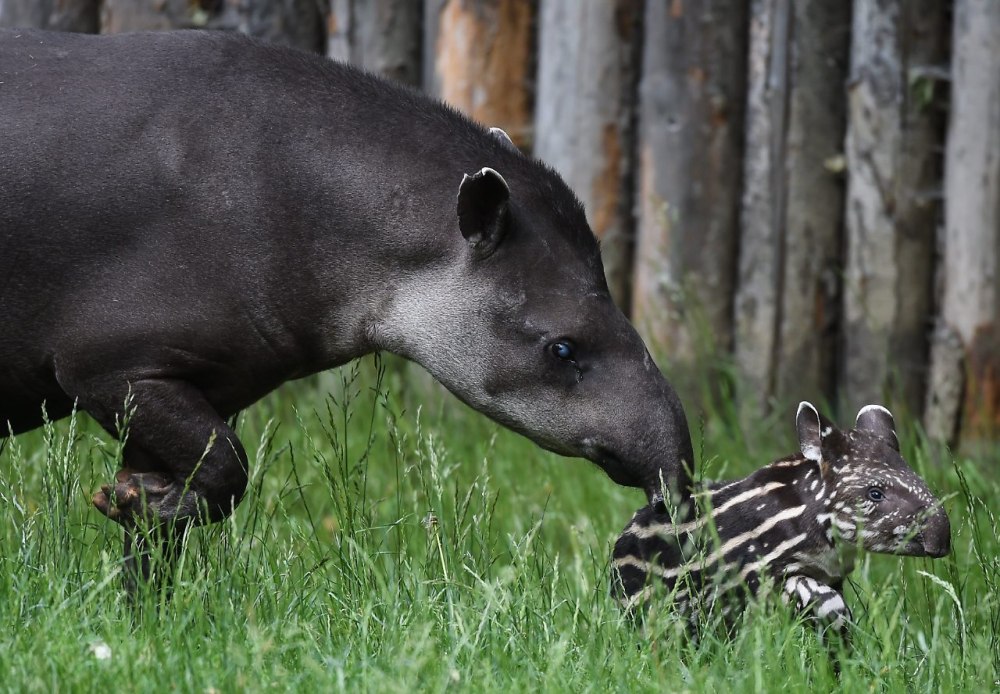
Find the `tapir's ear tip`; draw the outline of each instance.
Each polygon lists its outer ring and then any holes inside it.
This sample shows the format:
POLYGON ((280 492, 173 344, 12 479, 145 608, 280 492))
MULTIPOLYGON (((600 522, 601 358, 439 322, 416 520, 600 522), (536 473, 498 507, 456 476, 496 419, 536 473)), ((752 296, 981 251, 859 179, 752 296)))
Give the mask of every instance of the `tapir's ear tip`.
POLYGON ((856 418, 856 421, 860 420, 865 414, 872 413, 877 413, 892 418, 893 416, 891 412, 884 406, 876 404, 869 404, 860 409, 856 418))
POLYGON ((798 406, 796 413, 796 418, 800 417, 806 412, 810 412, 814 414, 818 417, 819 413, 817 409, 813 404, 808 401, 801 401, 798 406))
POLYGON ((505 146, 518 151, 516 146, 508 134, 502 129, 498 127, 490 127, 488 130, 489 134, 498 140, 505 146))
POLYGON ((895 430, 894 417, 888 409, 880 405, 870 404, 860 409, 855 422, 855 428, 873 433, 888 442, 890 446, 899 451, 898 439, 895 430))

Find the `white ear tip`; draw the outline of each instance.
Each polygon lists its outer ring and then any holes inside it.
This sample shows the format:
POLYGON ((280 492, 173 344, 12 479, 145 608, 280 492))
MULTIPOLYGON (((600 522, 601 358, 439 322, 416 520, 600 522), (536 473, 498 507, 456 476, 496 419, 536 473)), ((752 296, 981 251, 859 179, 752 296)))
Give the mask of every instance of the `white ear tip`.
POLYGON ((796 417, 801 416, 804 410, 810 411, 818 416, 818 412, 814 406, 810 402, 806 401, 801 401, 799 404, 796 415, 796 417))
POLYGON ((514 144, 512 140, 509 136, 503 129, 496 127, 489 127, 489 133, 493 136, 505 141, 514 147, 514 144))
POLYGON ((875 404, 871 404, 862 408, 858 413, 858 418, 870 411, 875 411, 880 412, 892 418, 891 412, 886 408, 880 405, 875 404))
POLYGON ((509 187, 502 175, 494 169, 490 167, 484 167, 479 170, 479 175, 484 175, 491 174, 495 176, 499 181, 503 183, 504 187, 509 191, 509 187))

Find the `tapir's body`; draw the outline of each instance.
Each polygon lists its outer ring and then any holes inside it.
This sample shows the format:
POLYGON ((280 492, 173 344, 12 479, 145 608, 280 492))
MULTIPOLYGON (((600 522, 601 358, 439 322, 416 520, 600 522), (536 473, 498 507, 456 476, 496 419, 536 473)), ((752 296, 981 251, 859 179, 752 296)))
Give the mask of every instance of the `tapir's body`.
POLYGON ((378 350, 392 351, 420 363, 467 403, 555 451, 594 459, 619 483, 643 487, 655 501, 663 484, 686 488, 692 448, 680 404, 634 331, 609 298, 596 242, 575 197, 552 171, 516 151, 509 142, 424 97, 325 59, 225 35, 191 32, 101 37, 8 30, 0 38, 0 424, 16 433, 41 424, 43 402, 51 419, 69 414, 74 402, 113 432, 130 392, 135 409, 118 484, 94 497, 99 509, 124 523, 147 508, 160 518, 221 518, 240 500, 246 481, 246 455, 224 420, 282 383, 378 350))

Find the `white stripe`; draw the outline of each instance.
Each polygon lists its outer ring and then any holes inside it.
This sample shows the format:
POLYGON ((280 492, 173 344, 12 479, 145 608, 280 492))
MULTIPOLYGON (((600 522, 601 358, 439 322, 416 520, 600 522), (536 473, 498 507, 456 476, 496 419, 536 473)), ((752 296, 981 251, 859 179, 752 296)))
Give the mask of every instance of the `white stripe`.
POLYGON ((712 511, 710 515, 703 516, 693 521, 677 525, 669 524, 653 524, 646 526, 631 526, 627 532, 640 539, 647 539, 658 535, 667 539, 673 536, 699 529, 707 523, 710 518, 716 518, 734 507, 746 501, 766 494, 776 489, 786 486, 783 482, 770 482, 762 486, 753 488, 735 496, 731 499, 712 511))
POLYGON ((756 527, 730 539, 723 544, 714 552, 701 560, 670 568, 664 567, 640 560, 632 556, 623 557, 615 560, 614 566, 633 566, 665 579, 674 578, 694 570, 702 570, 714 564, 731 551, 750 540, 755 539, 782 522, 800 516, 807 506, 801 505, 783 511, 766 520, 756 527))
POLYGON ((831 612, 836 611, 840 612, 844 610, 846 606, 840 594, 835 593, 835 594, 822 603, 822 604, 817 611, 818 616, 821 618, 827 618, 831 612))

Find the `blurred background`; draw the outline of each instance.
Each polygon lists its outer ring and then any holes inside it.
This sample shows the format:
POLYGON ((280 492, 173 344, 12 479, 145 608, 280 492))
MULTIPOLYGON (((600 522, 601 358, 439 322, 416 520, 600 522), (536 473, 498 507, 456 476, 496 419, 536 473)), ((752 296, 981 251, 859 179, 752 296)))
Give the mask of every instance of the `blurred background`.
POLYGON ((681 392, 689 410, 711 400, 733 403, 749 424, 806 398, 852 414, 862 403, 881 402, 924 426, 934 439, 974 444, 996 439, 1000 428, 1000 8, 998 0, 345 0, 0 0, 0 26, 108 33, 186 28, 236 31, 353 63, 441 98, 486 125, 503 127, 522 149, 557 168, 584 203, 591 226, 600 238, 609 285, 681 392))

